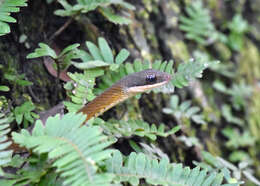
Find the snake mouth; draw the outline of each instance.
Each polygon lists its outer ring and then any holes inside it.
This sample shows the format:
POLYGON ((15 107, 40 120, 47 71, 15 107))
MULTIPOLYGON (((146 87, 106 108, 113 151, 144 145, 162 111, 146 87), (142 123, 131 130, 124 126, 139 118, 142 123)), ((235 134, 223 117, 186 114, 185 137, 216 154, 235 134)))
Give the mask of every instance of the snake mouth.
POLYGON ((135 86, 127 88, 127 92, 130 93, 140 93, 156 88, 160 87, 167 84, 171 80, 172 76, 169 74, 167 74, 165 73, 163 78, 164 80, 158 83, 152 84, 143 85, 139 86, 135 86))
POLYGON ((169 74, 170 75, 166 75, 166 79, 167 83, 171 80, 172 76, 169 74))
POLYGON ((166 84, 170 81, 171 77, 171 76, 166 78, 168 79, 164 81, 159 83, 149 85, 137 86, 131 87, 127 89, 127 92, 130 93, 139 93, 147 91, 152 89, 155 88, 159 87, 166 84))

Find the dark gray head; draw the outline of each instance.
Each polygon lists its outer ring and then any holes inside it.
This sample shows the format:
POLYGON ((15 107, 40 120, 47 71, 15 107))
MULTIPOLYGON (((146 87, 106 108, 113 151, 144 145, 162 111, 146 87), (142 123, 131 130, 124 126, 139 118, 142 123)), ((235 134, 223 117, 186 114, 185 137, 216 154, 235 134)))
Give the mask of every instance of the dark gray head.
POLYGON ((142 92, 158 87, 167 83, 168 83, 171 78, 171 75, 167 73, 152 69, 149 69, 131 74, 125 77, 118 82, 126 91, 135 93, 142 92))

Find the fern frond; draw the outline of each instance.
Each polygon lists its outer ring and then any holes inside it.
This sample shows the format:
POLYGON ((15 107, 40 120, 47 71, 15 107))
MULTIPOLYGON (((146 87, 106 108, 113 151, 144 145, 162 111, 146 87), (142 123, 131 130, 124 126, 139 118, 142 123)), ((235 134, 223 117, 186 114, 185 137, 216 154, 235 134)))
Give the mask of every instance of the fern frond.
POLYGON ((233 63, 220 63, 216 60, 211 61, 210 56, 206 53, 199 50, 195 50, 193 53, 195 60, 198 60, 202 62, 207 62, 212 61, 209 63, 213 63, 214 64, 209 66, 210 70, 211 70, 229 78, 234 78, 236 76, 235 67, 233 63))
POLYGON ((125 17, 114 14, 109 6, 111 5, 115 5, 120 6, 126 9, 133 10, 135 9, 135 7, 128 3, 122 0, 90 0, 92 1, 86 0, 77 0, 77 2, 75 5, 71 5, 65 0, 60 0, 59 2, 63 7, 65 9, 60 9, 53 12, 57 15, 62 16, 76 16, 80 14, 81 13, 86 13, 90 11, 92 11, 98 8, 100 8, 101 13, 110 21, 117 24, 128 24, 132 21, 131 20, 125 17))
POLYGON ((216 39, 217 36, 214 25, 211 21, 211 16, 210 18, 209 10, 204 7, 203 6, 202 1, 198 0, 194 1, 193 0, 189 7, 186 7, 185 9, 188 16, 187 17, 183 16, 180 16, 180 29, 186 32, 185 36, 189 39, 197 42, 201 44, 205 45, 209 43, 208 39, 210 38, 212 40, 216 39))
POLYGON ((143 153, 147 155, 151 158, 154 159, 158 159, 165 158, 169 160, 170 159, 167 154, 162 151, 159 147, 152 143, 150 144, 143 143, 139 143, 140 145, 140 146, 136 143, 134 141, 130 140, 129 143, 129 145, 133 148, 136 153, 143 153))
POLYGON ((124 62, 128 57, 129 56, 129 52, 125 49, 121 49, 121 50, 115 58, 112 52, 112 50, 109 46, 107 42, 104 38, 100 37, 99 39, 98 37, 98 46, 97 46, 93 43, 89 41, 86 42, 86 45, 89 51, 89 52, 83 51, 85 50, 80 50, 79 57, 80 58, 82 62, 80 63, 72 62, 73 65, 78 68, 82 70, 90 69, 95 68, 109 67, 111 69, 110 70, 114 71, 118 69, 120 64, 124 62))
POLYGON ((31 53, 26 56, 27 59, 36 58, 46 56, 48 56, 54 59, 57 59, 58 57, 54 49, 50 48, 47 44, 43 43, 39 43, 39 48, 36 48, 34 52, 31 53))
POLYGON ((188 83, 196 78, 201 78, 202 76, 203 71, 212 65, 216 65, 215 64, 220 62, 216 61, 201 61, 198 59, 197 58, 194 62, 194 59, 190 59, 188 62, 179 64, 177 71, 174 75, 172 79, 172 84, 177 87, 180 88, 185 87, 183 86, 188 86, 188 83))
MULTIPOLYGON (((185 167, 181 164, 175 164, 171 163, 170 164, 166 157, 160 160, 150 158, 146 155, 142 153, 131 153, 128 157, 123 157, 119 151, 113 152, 113 157, 107 160, 106 165, 109 172, 114 174, 117 176, 116 179, 119 182, 128 182, 133 185, 138 185, 140 179, 145 179, 146 182, 152 185, 160 185, 183 186, 189 186, 193 185, 200 186, 198 185, 209 186, 214 185, 216 186, 223 185, 223 173, 209 172, 198 167, 191 169, 189 167, 185 167)), ((224 186, 231 185, 233 184, 227 184, 224 186)))
POLYGON ((13 12, 19 12, 20 8, 18 7, 22 7, 27 6, 26 0, 3 0, 1 1, 0 2, 0 36, 10 33, 10 25, 9 27, 8 23, 15 23, 16 21, 16 19, 15 19, 9 15, 13 12))
POLYGON ((34 123, 35 119, 38 119, 39 117, 39 115, 33 112, 31 112, 35 109, 35 105, 30 101, 26 101, 20 106, 16 106, 13 112, 15 117, 15 119, 18 125, 21 125, 23 123, 25 128, 27 128, 29 124, 30 123, 34 123))
POLYGON ((248 22, 244 19, 243 18, 241 14, 236 14, 232 19, 232 21, 227 24, 227 25, 231 32, 230 33, 226 42, 230 47, 230 48, 234 50, 239 51, 243 48, 244 44, 244 34, 249 31, 249 27, 250 29, 248 22))
MULTIPOLYGON (((13 156, 11 162, 7 166, 19 170, 14 173, 11 173, 5 172, 4 177, 0 179, 0 185, 17 186, 36 185, 41 185, 40 182, 43 181, 44 177, 45 177, 46 173, 51 172, 54 177, 54 179, 57 175, 57 173, 55 173, 53 169, 51 171, 49 165, 49 164, 47 160, 47 155, 45 154, 41 155, 36 158, 34 154, 28 157, 21 157, 20 155, 16 154, 17 155, 13 156), (26 163, 26 166, 22 166, 25 165, 26 163)), ((54 184, 58 186, 57 182, 54 184)), ((47 184, 42 184, 45 185, 49 185, 47 184)))
POLYGON ((248 85, 244 84, 246 83, 241 81, 239 84, 232 84, 232 86, 231 88, 227 88, 224 83, 218 80, 216 80, 215 82, 214 80, 213 86, 215 89, 223 93, 231 96, 231 98, 232 104, 235 109, 240 110, 246 106, 246 98, 249 98, 252 93, 252 87, 248 85))
POLYGON ((7 92, 11 89, 9 87, 4 85, 0 85, 0 91, 7 92))
POLYGON ((200 166, 207 169, 208 170, 212 170, 216 169, 221 170, 219 171, 223 173, 225 180, 229 183, 233 183, 234 186, 244 185, 244 181, 240 181, 241 179, 241 174, 244 174, 248 179, 253 182, 257 185, 259 185, 259 180, 252 175, 252 173, 249 173, 250 171, 249 171, 247 166, 245 166, 242 168, 237 167, 233 164, 227 161, 222 158, 217 156, 217 157, 214 156, 208 152, 204 151, 202 151, 201 154, 204 161, 203 162, 199 162, 193 161, 193 162, 196 166, 200 166), (248 172, 250 175, 250 176, 247 177, 248 172))
POLYGON ((56 63, 53 63, 53 68, 55 68, 57 72, 57 64, 58 62, 60 70, 65 70, 73 63, 73 59, 79 59, 81 55, 80 54, 80 50, 78 50, 78 47, 81 45, 77 43, 73 44, 72 44, 63 49, 57 56, 56 51, 46 44, 44 43, 39 43, 39 48, 37 48, 31 53, 26 56, 27 59, 37 58, 39 57, 43 57, 48 56, 46 57, 51 57, 56 63))
POLYGON ((108 134, 119 138, 123 136, 129 137, 135 135, 142 137, 147 137, 151 139, 152 140, 156 140, 157 136, 167 137, 169 135, 173 134, 179 130, 180 128, 179 126, 175 127, 168 131, 165 131, 165 126, 164 124, 160 124, 158 128, 157 128, 155 124, 150 125, 146 122, 141 120, 131 120, 127 121, 119 120, 121 121, 115 120, 111 120, 107 122, 105 122, 101 119, 100 118, 96 118, 94 122, 94 124, 96 124, 102 128, 103 128, 105 133, 109 133, 108 134))
POLYGON ((227 122, 231 123, 236 124, 242 127, 244 123, 244 122, 245 121, 240 118, 233 115, 231 106, 226 104, 223 104, 221 107, 222 116, 224 117, 227 122))
POLYGON ((64 85, 64 87, 67 91, 67 95, 71 98, 71 101, 64 101, 64 104, 69 111, 72 112, 76 112, 85 104, 89 101, 93 100, 95 97, 92 90, 95 84, 95 78, 99 76, 104 74, 104 71, 101 69, 89 69, 91 70, 86 70, 82 73, 68 73, 68 76, 73 80, 68 82, 64 85))
POLYGON ((194 121, 195 123, 200 124, 206 124, 206 123, 203 119, 203 115, 199 114, 200 108, 196 106, 191 106, 191 102, 190 100, 182 102, 183 103, 179 104, 179 98, 177 95, 173 95, 170 99, 170 107, 164 108, 163 111, 164 113, 169 114, 173 114, 176 118, 181 119, 190 119, 194 121))
POLYGON ((54 117, 48 117, 45 127, 38 119, 31 134, 26 130, 22 130, 21 133, 12 132, 13 139, 16 143, 29 149, 38 154, 47 153, 49 160, 53 160, 52 166, 57 167, 56 172, 60 173, 60 176, 64 178, 64 184, 67 185, 103 185, 107 185, 113 177, 113 175, 105 173, 97 174, 97 164, 111 156, 112 150, 106 150, 105 148, 111 145, 114 141, 109 139, 104 135, 102 135, 102 131, 98 126, 91 127, 81 126, 85 119, 84 115, 72 113, 69 113, 60 118, 59 114, 54 117))
POLYGON ((9 124, 13 121, 14 117, 13 119, 12 115, 6 116, 2 113, 0 113, 0 168, 10 162, 12 157, 12 151, 10 150, 6 150, 11 144, 12 142, 8 140, 7 134, 9 133, 11 129, 10 130, 9 124))
POLYGON ((100 10, 100 11, 104 17, 105 17, 111 22, 115 24, 123 25, 124 24, 129 24, 131 23, 131 19, 127 19, 126 17, 123 17, 119 15, 114 14, 112 9, 110 7, 106 7, 106 8, 101 7, 100 10))
POLYGON ((239 147, 243 147, 254 146, 256 140, 255 137, 252 136, 249 131, 244 131, 246 132, 241 133, 237 130, 233 128, 229 127, 227 127, 222 130, 222 134, 229 140, 224 144, 231 149, 238 149, 239 147), (238 139, 240 140, 237 140, 238 139))

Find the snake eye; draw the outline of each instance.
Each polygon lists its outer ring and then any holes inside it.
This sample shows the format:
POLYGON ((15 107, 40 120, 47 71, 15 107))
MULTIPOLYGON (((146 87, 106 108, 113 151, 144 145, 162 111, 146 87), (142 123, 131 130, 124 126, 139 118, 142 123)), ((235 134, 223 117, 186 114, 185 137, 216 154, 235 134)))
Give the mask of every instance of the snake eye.
POLYGON ((147 75, 146 78, 146 82, 149 83, 155 83, 157 79, 155 75, 153 74, 151 75, 147 75))

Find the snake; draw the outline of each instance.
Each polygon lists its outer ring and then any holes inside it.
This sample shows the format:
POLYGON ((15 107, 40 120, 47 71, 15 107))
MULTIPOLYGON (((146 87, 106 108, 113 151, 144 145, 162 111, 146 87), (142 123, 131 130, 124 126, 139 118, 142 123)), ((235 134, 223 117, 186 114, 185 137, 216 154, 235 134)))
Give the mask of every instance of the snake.
POLYGON ((101 94, 81 108, 78 112, 87 115, 85 122, 92 118, 100 115, 114 106, 123 101, 131 97, 136 95, 136 94, 145 92, 154 88, 157 88, 166 84, 171 80, 171 74, 157 70, 151 69, 147 69, 142 71, 141 71, 130 74, 124 77, 107 89, 101 94))
MULTIPOLYGON (((133 73, 126 76, 118 81, 109 88, 107 89, 101 94, 81 108, 78 112, 87 115, 85 122, 83 124, 87 122, 90 119, 98 116, 119 103, 139 93, 142 93, 152 89, 160 87, 168 83, 171 79, 171 75, 165 72, 157 70, 152 69, 149 69, 133 73)), ((13 150, 16 152, 25 152, 26 150, 25 148, 21 147, 13 142, 7 149, 13 150)))

